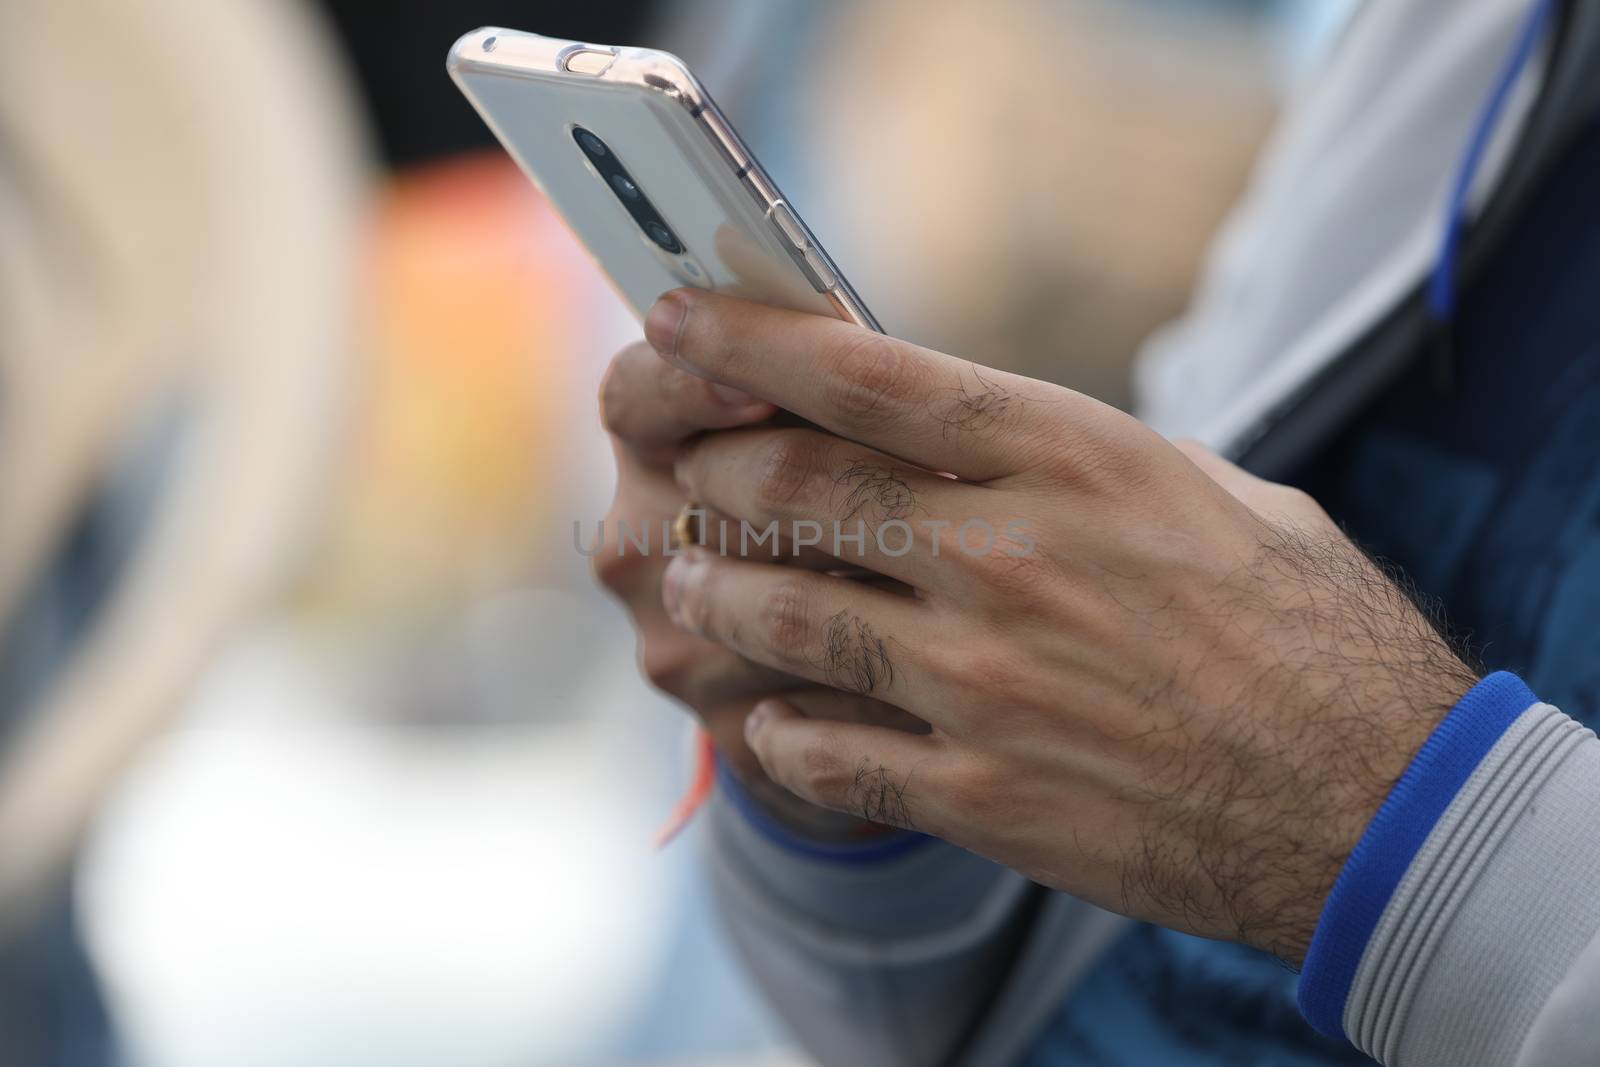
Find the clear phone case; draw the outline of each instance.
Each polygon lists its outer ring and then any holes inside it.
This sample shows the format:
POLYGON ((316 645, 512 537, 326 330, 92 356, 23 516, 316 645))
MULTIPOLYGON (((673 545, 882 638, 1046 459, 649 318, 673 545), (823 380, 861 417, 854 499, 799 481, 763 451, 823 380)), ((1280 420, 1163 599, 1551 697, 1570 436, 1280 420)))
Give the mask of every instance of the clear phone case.
POLYGON ((641 317, 663 292, 682 286, 695 286, 797 310, 833 315, 877 331, 877 322, 681 60, 661 51, 587 44, 497 28, 481 28, 462 36, 451 49, 447 66, 452 77, 507 150, 564 217, 635 312, 641 317), (668 228, 657 241, 645 227, 659 218, 668 228), (603 151, 586 149, 585 131, 598 138, 603 151), (637 212, 653 212, 645 223, 637 212))

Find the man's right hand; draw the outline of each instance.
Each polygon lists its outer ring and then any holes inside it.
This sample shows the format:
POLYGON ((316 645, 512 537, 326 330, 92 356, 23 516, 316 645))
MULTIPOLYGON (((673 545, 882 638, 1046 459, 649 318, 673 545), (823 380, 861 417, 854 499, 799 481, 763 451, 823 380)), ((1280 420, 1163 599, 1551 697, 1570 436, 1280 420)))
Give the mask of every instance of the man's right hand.
MULTIPOLYGON (((667 562, 660 539, 685 504, 685 495, 674 480, 673 463, 681 447, 707 431, 734 430, 767 421, 778 412, 773 405, 691 375, 666 363, 642 341, 618 352, 605 375, 600 392, 601 418, 612 439, 618 470, 617 492, 605 522, 605 538, 592 560, 597 579, 624 603, 639 634, 639 660, 649 682, 688 706, 711 735, 719 752, 744 783, 766 806, 792 826, 826 836, 851 832, 860 824, 808 804, 768 781, 744 739, 744 719, 762 698, 779 694, 810 717, 921 729, 921 724, 904 712, 865 697, 826 688, 758 664, 676 627, 662 608, 661 581, 667 562), (622 523, 636 536, 650 530, 649 551, 618 535, 622 523)), ((781 562, 807 564, 787 556, 781 562)))

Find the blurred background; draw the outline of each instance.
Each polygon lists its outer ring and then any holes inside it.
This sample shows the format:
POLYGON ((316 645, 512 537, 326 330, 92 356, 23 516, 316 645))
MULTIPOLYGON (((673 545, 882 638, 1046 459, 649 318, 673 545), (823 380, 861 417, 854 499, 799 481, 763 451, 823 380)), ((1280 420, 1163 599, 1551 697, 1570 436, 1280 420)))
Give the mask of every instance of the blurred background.
POLYGON ((605 513, 613 472, 592 399, 607 358, 639 329, 537 194, 499 151, 443 73, 444 52, 459 33, 486 22, 579 39, 670 48, 691 64, 892 333, 1128 404, 1127 364, 1143 337, 1181 311, 1207 240, 1238 193, 1274 115, 1347 17, 1350 0, 999 0, 957 5, 893 0, 586 1, 8 0, 0 2, 0 1061, 10 1067, 364 1067, 654 1064, 799 1065, 720 941, 696 859, 695 828, 660 852, 650 842, 691 773, 687 719, 638 681, 623 613, 592 589, 570 523, 605 513))

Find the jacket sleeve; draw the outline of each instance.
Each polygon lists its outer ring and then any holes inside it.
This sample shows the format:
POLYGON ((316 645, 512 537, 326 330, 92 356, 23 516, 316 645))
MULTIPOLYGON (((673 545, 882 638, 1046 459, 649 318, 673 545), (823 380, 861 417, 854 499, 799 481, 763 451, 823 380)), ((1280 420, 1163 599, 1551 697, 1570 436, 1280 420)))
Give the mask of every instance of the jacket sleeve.
POLYGON ((1600 763, 1600 741, 1578 722, 1536 699, 1519 678, 1504 673, 1489 676, 1461 700, 1418 752, 1351 854, 1325 906, 1301 977, 1301 1009, 1317 1030, 1347 1039, 1388 1067, 1452 1067, 1463 1064, 1551 1067, 1600 1062, 1600 763))
POLYGON ((743 960, 771 1004, 808 1052, 824 1065, 932 1065, 950 1061, 991 1001, 1026 930, 1037 888, 1018 875, 940 841, 908 833, 850 845, 826 845, 794 836, 757 806, 725 772, 709 813, 712 873, 721 913, 743 960))
POLYGON ((1569 970, 1558 982, 1536 1017, 1516 1063, 1518 1067, 1556 1067, 1600 1061, 1600 950, 1600 936, 1592 939, 1569 970))

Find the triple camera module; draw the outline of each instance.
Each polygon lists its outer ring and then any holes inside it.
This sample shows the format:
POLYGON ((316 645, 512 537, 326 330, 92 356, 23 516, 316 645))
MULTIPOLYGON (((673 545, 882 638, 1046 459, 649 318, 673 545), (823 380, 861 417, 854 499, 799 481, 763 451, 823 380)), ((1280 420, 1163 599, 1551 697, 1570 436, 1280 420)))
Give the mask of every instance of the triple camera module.
POLYGON ((683 253, 684 247, 629 173, 602 139, 587 129, 575 126, 572 130, 572 136, 579 147, 589 159, 607 185, 647 236, 668 253, 675 255, 683 253))

